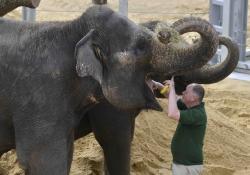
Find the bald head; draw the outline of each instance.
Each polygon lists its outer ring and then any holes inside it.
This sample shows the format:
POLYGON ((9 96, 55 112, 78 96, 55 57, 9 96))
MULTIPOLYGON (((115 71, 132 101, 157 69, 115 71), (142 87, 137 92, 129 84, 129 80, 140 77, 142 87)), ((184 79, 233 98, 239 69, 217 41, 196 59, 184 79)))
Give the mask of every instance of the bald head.
POLYGON ((196 94, 199 100, 199 102, 202 102, 203 98, 205 94, 205 91, 202 85, 194 83, 192 84, 191 84, 193 92, 196 94))

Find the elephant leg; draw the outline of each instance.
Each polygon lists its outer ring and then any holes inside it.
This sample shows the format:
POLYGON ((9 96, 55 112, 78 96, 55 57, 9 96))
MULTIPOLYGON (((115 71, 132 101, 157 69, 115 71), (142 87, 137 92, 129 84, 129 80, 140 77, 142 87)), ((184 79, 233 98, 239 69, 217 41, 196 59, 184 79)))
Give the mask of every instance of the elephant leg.
POLYGON ((16 142, 17 154, 20 165, 22 166, 26 173, 26 175, 67 175, 69 174, 72 157, 73 147, 74 133, 73 129, 70 131, 65 131, 62 127, 58 128, 48 128, 44 130, 34 132, 22 133, 21 138, 19 135, 16 137, 17 141, 16 142), (37 137, 40 135, 42 137, 37 137))
POLYGON ((109 175, 130 175, 130 151, 131 147, 132 135, 134 123, 134 113, 127 112, 121 111, 115 108, 106 102, 98 105, 92 110, 88 113, 93 132, 97 140, 103 149, 104 153, 106 168, 107 169, 106 174, 109 175))
POLYGON ((7 120, 8 119, 1 115, 0 116, 0 156, 4 153, 10 150, 11 149, 15 148, 15 138, 14 129, 12 124, 11 121, 7 120))
POLYGON ((106 164, 106 161, 104 161, 104 169, 105 175, 110 175, 106 164))
POLYGON ((92 130, 90 124, 89 117, 88 119, 87 115, 84 115, 81 119, 77 124, 75 127, 74 136, 75 134, 75 140, 76 140, 92 132, 92 130))

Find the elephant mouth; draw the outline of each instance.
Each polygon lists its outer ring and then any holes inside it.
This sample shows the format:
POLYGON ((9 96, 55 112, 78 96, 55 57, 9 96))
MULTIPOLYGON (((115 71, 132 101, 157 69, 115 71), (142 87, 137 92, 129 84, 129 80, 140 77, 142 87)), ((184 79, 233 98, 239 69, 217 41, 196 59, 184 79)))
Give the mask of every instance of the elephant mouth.
POLYGON ((150 109, 158 111, 163 111, 162 107, 160 105, 156 99, 155 96, 154 92, 153 87, 152 81, 150 79, 146 79, 145 82, 145 91, 144 93, 146 101, 145 105, 145 109, 150 109))
POLYGON ((152 92, 153 94, 154 89, 152 80, 148 78, 148 79, 145 80, 145 84, 146 83, 148 87, 152 92))

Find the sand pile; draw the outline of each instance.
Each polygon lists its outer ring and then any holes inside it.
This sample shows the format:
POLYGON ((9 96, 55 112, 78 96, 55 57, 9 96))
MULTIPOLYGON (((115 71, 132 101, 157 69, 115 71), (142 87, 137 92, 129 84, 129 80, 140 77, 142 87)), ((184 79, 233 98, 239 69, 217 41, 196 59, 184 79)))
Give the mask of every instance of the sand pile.
MULTIPOLYGON (((205 99, 208 118, 208 124, 204 150, 205 154, 205 170, 204 175, 250 175, 250 82, 239 81, 237 80, 227 79, 216 84, 206 86, 206 95, 205 99)), ((166 112, 144 111, 137 117, 136 124, 135 135, 132 147, 132 158, 131 167, 132 175, 166 175, 170 174, 171 155, 170 150, 170 143, 176 127, 176 122, 167 117, 166 112)), ((169 20, 175 20, 194 12, 199 13, 194 15, 207 18, 208 5, 208 1, 204 0, 191 0, 187 2, 179 0, 174 1, 156 0, 154 2, 143 0, 131 0, 129 8, 130 10, 129 17, 135 21, 140 22, 152 19, 169 20), (170 11, 172 14, 165 14, 170 11)), ((73 162, 71 170, 71 175, 96 175, 101 174, 103 163, 102 151, 94 139, 93 134, 79 140, 75 144, 75 148, 73 162)), ((81 14, 83 10, 90 6, 91 1, 73 0, 69 1, 63 0, 42 0, 37 12, 37 18, 39 21, 46 20, 63 20, 75 18, 81 14)), ((0 159, 0 175, 23 175, 22 171, 18 166, 14 150, 3 155, 0 159)), ((20 18, 20 8, 7 15, 11 18, 20 18)), ((118 9, 118 1, 112 0, 108 0, 112 8, 118 9)), ((167 110, 167 99, 159 99, 160 104, 167 110)))

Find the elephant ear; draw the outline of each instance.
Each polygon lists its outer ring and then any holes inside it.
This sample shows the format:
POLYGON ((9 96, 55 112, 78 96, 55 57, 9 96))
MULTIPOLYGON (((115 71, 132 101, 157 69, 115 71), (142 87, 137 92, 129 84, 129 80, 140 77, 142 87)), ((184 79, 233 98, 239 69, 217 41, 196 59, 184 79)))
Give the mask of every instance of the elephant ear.
POLYGON ((94 29, 92 29, 77 43, 75 48, 76 68, 77 75, 81 77, 85 77, 90 76, 96 80, 101 84, 103 75, 102 76, 103 69, 102 65, 98 58, 97 58, 95 53, 93 49, 93 39, 97 33, 94 29))

